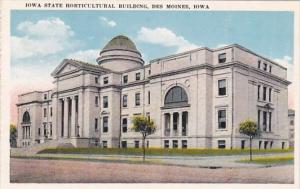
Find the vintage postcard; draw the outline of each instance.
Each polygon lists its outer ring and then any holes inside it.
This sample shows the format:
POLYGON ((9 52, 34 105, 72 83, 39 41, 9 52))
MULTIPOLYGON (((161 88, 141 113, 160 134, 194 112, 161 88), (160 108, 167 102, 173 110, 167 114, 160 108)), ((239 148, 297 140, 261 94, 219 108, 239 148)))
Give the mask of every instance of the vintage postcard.
POLYGON ((163 183, 175 184, 170 187, 245 188, 255 187, 272 188, 299 188, 299 25, 300 1, 279 2, 251 1, 144 1, 33 1, 1 1, 1 188, 17 188, 86 187, 93 188, 120 187, 116 184, 134 184, 129 187, 169 187, 163 183), (148 185, 153 182, 160 185, 148 185))

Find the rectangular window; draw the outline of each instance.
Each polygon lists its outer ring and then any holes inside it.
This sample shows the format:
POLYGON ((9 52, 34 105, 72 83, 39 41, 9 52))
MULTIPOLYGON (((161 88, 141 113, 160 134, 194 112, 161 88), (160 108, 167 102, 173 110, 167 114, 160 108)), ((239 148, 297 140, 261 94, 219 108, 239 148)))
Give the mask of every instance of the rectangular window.
POLYGON ((272 66, 270 64, 269 69, 269 73, 273 72, 272 71, 272 66))
POLYGON ((148 104, 150 104, 150 91, 148 91, 148 104))
POLYGON ((182 140, 182 148, 185 149, 187 148, 187 140, 182 140))
POLYGON ((260 100, 260 87, 262 86, 258 85, 258 86, 257 90, 258 88, 257 95, 257 99, 260 100))
POLYGON ((261 110, 258 110, 257 120, 258 118, 257 123, 258 129, 260 129, 260 122, 261 124, 260 118, 261 110))
POLYGON ((135 106, 140 106, 140 93, 136 93, 135 96, 135 106))
POLYGON ((103 80, 103 84, 108 84, 108 77, 104 77, 103 80))
POLYGON ((164 140, 164 148, 169 148, 169 140, 164 140))
POLYGON ((95 122, 94 125, 95 131, 98 131, 98 118, 95 118, 95 122))
POLYGON ((261 61, 259 59, 258 61, 258 66, 259 70, 261 66, 261 61))
POLYGON ((148 75, 151 75, 151 70, 149 68, 148 72, 148 75))
POLYGON ((135 141, 134 140, 135 148, 139 148, 139 141, 135 141))
POLYGON ((266 101, 266 99, 267 87, 263 87, 263 101, 266 101))
POLYGON ((271 141, 270 144, 270 149, 272 149, 273 143, 273 141, 271 141))
POLYGON ((103 118, 103 133, 107 133, 108 131, 108 117, 106 116, 104 117, 103 118))
POLYGON ((48 99, 47 98, 47 94, 44 94, 44 100, 48 99))
POLYGON ((99 82, 99 78, 97 77, 95 77, 95 83, 98 84, 99 82))
POLYGON ((271 98, 272 94, 272 90, 273 89, 269 88, 269 101, 270 103, 272 99, 271 98))
POLYGON ((259 141, 259 149, 261 149, 261 147, 262 141, 259 141))
POLYGON ((264 149, 267 149, 268 143, 268 141, 264 141, 264 149))
POLYGON ((267 71, 267 64, 265 62, 263 65, 263 70, 266 71, 267 71))
POLYGON ((226 129, 226 110, 219 110, 218 113, 218 128, 221 129, 226 129))
POLYGON ((50 115, 52 118, 53 114, 53 110, 51 106, 50 108, 50 115))
POLYGON ((95 96, 95 106, 98 107, 99 101, 98 103, 99 99, 98 96, 95 96))
POLYGON ((108 108, 108 96, 103 96, 103 108, 108 108))
POLYGON ((272 112, 269 112, 269 132, 273 131, 272 130, 272 112))
POLYGON ((221 96, 226 95, 226 80, 224 79, 220 80, 218 80, 218 95, 221 96))
POLYGON ((44 117, 48 116, 47 115, 47 110, 48 109, 44 108, 44 117))
POLYGON ((43 126, 43 132, 44 130, 43 134, 44 132, 44 136, 45 138, 47 134, 47 130, 45 122, 43 126))
POLYGON ((103 148, 107 148, 107 141, 102 141, 103 148))
POLYGON ((285 142, 282 142, 282 149, 286 148, 285 147, 285 142))
POLYGON ((122 132, 125 133, 127 132, 127 118, 123 118, 122 121, 122 132))
POLYGON ((266 131, 267 129, 267 112, 265 111, 263 111, 263 131, 266 131))
POLYGON ((123 78, 123 82, 124 84, 128 83, 128 75, 124 75, 123 78))
POLYGON ((141 79, 141 75, 138 71, 138 73, 136 73, 136 81, 139 81, 141 79))
POLYGON ((218 140, 218 147, 219 149, 223 149, 226 148, 226 141, 224 140, 218 140))
POLYGON ((42 135, 41 134, 41 128, 38 128, 38 136, 42 135))
POLYGON ((127 148, 127 141, 122 141, 121 144, 122 149, 123 148, 127 148))
POLYGON ((244 149, 245 147, 245 140, 242 140, 241 143, 241 149, 244 149))
POLYGON ((127 103, 128 95, 123 95, 123 104, 122 102, 123 107, 127 107, 127 103))
POLYGON ((52 123, 50 123, 50 136, 52 136, 52 123))
POLYGON ((178 140, 173 140, 173 148, 178 148, 178 140))
POLYGON ((218 57, 218 62, 221 63, 225 63, 226 61, 226 53, 221 53, 223 54, 219 54, 218 57))

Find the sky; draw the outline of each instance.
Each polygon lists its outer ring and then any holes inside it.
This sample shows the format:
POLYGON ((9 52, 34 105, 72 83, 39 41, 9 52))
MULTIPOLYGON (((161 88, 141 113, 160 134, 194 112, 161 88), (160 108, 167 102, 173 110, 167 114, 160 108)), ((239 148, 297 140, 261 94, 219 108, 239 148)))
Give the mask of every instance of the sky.
MULTIPOLYGON (((141 53, 146 63, 153 59, 201 47, 215 48, 237 43, 288 68, 288 80, 293 82, 293 29, 293 12, 255 11, 170 11, 115 11, 111 10, 99 11, 59 11, 13 10, 11 15, 11 122, 16 123, 17 113, 16 109, 17 95, 34 90, 47 90, 52 88, 51 72, 59 65, 64 58, 71 58, 85 61, 96 64, 96 59, 101 50, 114 36, 122 34, 127 36, 134 42, 141 53)), ((289 107, 294 108, 294 98, 293 94, 294 88, 293 83, 289 88, 289 107)))

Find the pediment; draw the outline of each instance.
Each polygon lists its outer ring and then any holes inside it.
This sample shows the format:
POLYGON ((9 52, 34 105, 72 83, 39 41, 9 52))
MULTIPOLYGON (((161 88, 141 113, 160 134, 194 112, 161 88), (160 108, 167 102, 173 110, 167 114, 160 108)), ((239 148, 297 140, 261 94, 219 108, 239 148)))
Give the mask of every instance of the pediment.
POLYGON ((67 60, 63 60, 61 64, 57 67, 56 68, 51 74, 51 75, 55 77, 56 76, 69 73, 74 73, 72 72, 76 71, 80 69, 80 66, 77 65, 72 63, 67 60))

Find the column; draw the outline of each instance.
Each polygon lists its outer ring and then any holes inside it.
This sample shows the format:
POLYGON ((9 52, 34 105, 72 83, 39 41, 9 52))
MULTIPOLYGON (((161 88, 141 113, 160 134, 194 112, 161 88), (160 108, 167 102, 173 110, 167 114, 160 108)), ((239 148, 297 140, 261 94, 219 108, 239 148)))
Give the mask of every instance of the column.
POLYGON ((72 106, 71 119, 71 137, 75 137, 75 133, 76 127, 75 121, 76 113, 75 114, 76 103, 75 96, 73 96, 72 99, 72 104, 71 108, 72 106))
POLYGON ((58 100, 56 95, 54 95, 52 99, 52 112, 53 110, 52 119, 52 137, 54 140, 57 139, 59 135, 58 134, 59 129, 58 128, 59 124, 58 123, 58 108, 59 108, 58 104, 58 100))
POLYGON ((170 136, 174 136, 173 123, 173 113, 170 113, 170 136))
POLYGON ((178 117, 179 120, 178 121, 178 135, 181 136, 182 136, 182 112, 178 112, 179 119, 178 117))
POLYGON ((84 117, 83 108, 84 110, 83 97, 84 99, 83 95, 83 91, 80 91, 78 97, 78 127, 79 125, 78 132, 80 137, 83 137, 83 126, 84 120, 83 115, 84 117))
POLYGON ((64 117, 61 119, 64 119, 64 136, 62 137, 67 138, 68 136, 68 99, 66 98, 64 98, 64 117))

